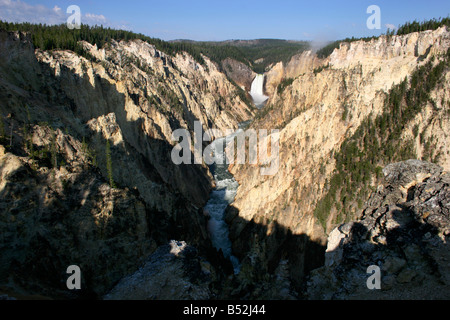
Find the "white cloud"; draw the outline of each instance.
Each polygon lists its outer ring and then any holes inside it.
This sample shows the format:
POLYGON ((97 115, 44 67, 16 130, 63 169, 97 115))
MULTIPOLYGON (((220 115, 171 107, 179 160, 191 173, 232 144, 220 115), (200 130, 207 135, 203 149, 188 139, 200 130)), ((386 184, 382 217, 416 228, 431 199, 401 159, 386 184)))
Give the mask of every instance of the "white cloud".
MULTIPOLYGON (((0 20, 11 22, 21 22, 40 23, 50 25, 66 23, 68 18, 70 15, 66 13, 66 10, 56 5, 52 8, 41 5, 32 5, 20 0, 0 0, 0 20)), ((118 28, 119 24, 116 25, 108 20, 104 15, 100 14, 87 13, 82 16, 81 21, 83 24, 94 25, 101 25, 118 28)), ((125 25, 121 21, 120 26, 125 25)), ((80 11, 83 11, 82 6, 80 11)))
POLYGON ((27 22, 36 23, 55 24, 64 23, 66 19, 65 15, 60 8, 56 6, 52 9, 49 8, 42 5, 31 5, 19 0, 16 1, 12 0, 0 0, 0 19, 5 21, 16 22, 27 22))
POLYGON ((397 28, 395 25, 391 24, 387 23, 389 24, 385 24, 385 27, 391 30, 396 30, 397 28))
POLYGON ((84 23, 92 25, 99 24, 103 24, 103 25, 107 24, 107 20, 105 16, 103 15, 98 15, 90 13, 86 13, 85 16, 84 23))

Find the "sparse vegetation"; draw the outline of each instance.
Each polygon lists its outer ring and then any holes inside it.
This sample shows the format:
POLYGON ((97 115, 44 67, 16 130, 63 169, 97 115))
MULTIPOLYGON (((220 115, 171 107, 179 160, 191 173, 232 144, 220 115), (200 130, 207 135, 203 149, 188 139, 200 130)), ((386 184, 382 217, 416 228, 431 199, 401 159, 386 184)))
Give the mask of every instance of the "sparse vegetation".
POLYGON ((56 134, 53 129, 49 128, 51 129, 51 140, 50 145, 51 163, 52 167, 56 169, 58 166, 58 158, 57 147, 56 134))
POLYGON ((244 90, 238 85, 237 85, 235 81, 228 77, 228 80, 234 85, 236 94, 247 106, 253 109, 254 108, 250 98, 249 97, 248 93, 244 90))
POLYGON ((327 65, 324 65, 314 69, 313 72, 316 75, 324 70, 329 68, 330 66, 329 62, 327 65))
POLYGON ((170 108, 174 110, 177 114, 183 115, 184 109, 183 103, 180 100, 176 93, 172 90, 162 85, 159 85, 158 89, 158 93, 168 104, 170 108))
POLYGON ((292 78, 284 78, 280 83, 277 88, 277 91, 279 95, 281 95, 287 87, 291 85, 294 81, 294 79, 292 78))
POLYGON ((95 153, 95 150, 89 147, 89 145, 86 141, 86 138, 84 137, 83 136, 81 150, 86 160, 85 159, 87 165, 89 164, 95 167, 97 167, 97 157, 95 153))
POLYGON ((268 105, 258 111, 255 117, 255 120, 262 119, 274 109, 274 105, 272 104, 270 105, 268 105))
POLYGON ((347 104, 345 104, 343 108, 344 108, 344 110, 342 114, 342 121, 346 121, 348 117, 349 112, 349 108, 347 104))

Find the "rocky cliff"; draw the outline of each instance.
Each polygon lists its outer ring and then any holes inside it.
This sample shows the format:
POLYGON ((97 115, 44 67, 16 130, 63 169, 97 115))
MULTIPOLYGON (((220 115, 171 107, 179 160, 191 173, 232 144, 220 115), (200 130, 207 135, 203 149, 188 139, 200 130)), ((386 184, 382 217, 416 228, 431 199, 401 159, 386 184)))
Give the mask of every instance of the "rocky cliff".
POLYGON ((0 140, 2 151, 0 162, 1 251, 0 258, 2 291, 28 294, 39 293, 50 296, 70 296, 65 287, 66 267, 72 264, 78 264, 83 272, 83 289, 80 296, 98 296, 104 294, 122 277, 134 271, 160 245, 166 244, 172 239, 183 239, 204 252, 210 252, 209 258, 220 259, 212 249, 206 229, 206 218, 202 211, 213 185, 213 179, 206 165, 174 165, 169 155, 176 142, 171 139, 173 130, 185 128, 193 132, 195 120, 202 121, 203 128, 234 129, 241 122, 253 117, 253 110, 239 98, 237 89, 217 67, 205 57, 206 65, 201 65, 187 54, 168 55, 145 42, 138 40, 117 42, 113 40, 101 50, 85 41, 83 57, 71 51, 35 51, 28 34, 17 32, 0 32, 0 97, 4 103, 0 107, 0 140))
POLYGON ((310 73, 314 71, 314 69, 319 68, 327 63, 324 59, 320 59, 311 51, 306 51, 292 57, 288 63, 284 64, 280 62, 271 67, 269 71, 266 74, 266 80, 265 89, 267 93, 272 97, 275 93, 279 84, 285 79, 293 79, 303 74, 310 73))
MULTIPOLYGON (((228 220, 231 226, 230 235, 235 253, 252 268, 274 271, 280 263, 286 264, 295 285, 300 285, 302 277, 310 270, 321 263, 319 256, 327 242, 327 236, 342 219, 352 220, 358 216, 361 203, 352 202, 352 211, 342 215, 342 203, 338 196, 330 202, 341 204, 341 212, 323 206, 326 216, 315 215, 317 205, 330 189, 333 175, 337 172, 335 155, 339 153, 343 142, 354 134, 363 122, 383 114, 388 117, 386 97, 391 88, 409 78, 419 68, 429 62, 429 67, 447 65, 446 55, 450 45, 450 32, 444 27, 437 30, 398 36, 383 36, 370 42, 358 41, 343 45, 328 58, 320 62, 309 53, 304 53, 299 59, 305 61, 298 66, 298 75, 292 74, 292 81, 284 86, 272 86, 274 92, 265 108, 251 125, 252 129, 280 128, 280 169, 274 176, 260 176, 259 166, 233 166, 231 170, 240 185, 235 202, 228 212, 228 220), (301 240, 295 252, 288 245, 293 237, 301 240)), ((415 154, 418 159, 432 159, 448 170, 449 73, 448 66, 443 69, 442 76, 437 84, 430 92, 430 96, 413 119, 389 130, 400 132, 396 141, 412 141, 412 151, 406 155, 415 154), (426 157, 424 150, 440 153, 441 157, 426 157)), ((367 200, 371 188, 377 188, 376 173, 368 179, 370 187, 365 192, 367 200)), ((350 176, 344 177, 337 189, 351 181, 350 176)), ((287 72, 280 65, 278 79, 287 72)), ((273 75, 269 77, 275 85, 277 76, 273 75)), ((377 162, 381 168, 389 163, 377 162)), ((344 205, 349 206, 350 201, 343 199, 344 205)), ((351 161, 358 161, 358 154, 351 161)), ((361 146, 365 140, 357 140, 361 146)), ((277 74, 275 67, 271 73, 277 74)))
POLYGON ((449 263, 450 259, 450 175, 437 165, 415 160, 388 165, 383 171, 384 181, 370 197, 362 210, 362 219, 341 225, 330 233, 326 254, 325 266, 313 271, 308 279, 306 292, 309 299, 418 299, 422 300, 441 299, 448 299, 450 295, 449 263), (370 290, 367 286, 367 280, 371 274, 366 271, 372 265, 381 268, 380 289, 370 290))
POLYGON ((256 76, 256 73, 248 66, 241 62, 234 60, 230 58, 226 58, 222 63, 222 67, 227 76, 233 80, 233 81, 247 92, 250 92, 251 88, 251 84, 256 76))
POLYGON ((208 300, 217 298, 218 287, 214 288, 213 281, 218 276, 213 274, 214 270, 212 265, 198 254, 198 250, 182 241, 171 241, 169 244, 159 247, 136 272, 122 279, 104 298, 106 300, 208 300))

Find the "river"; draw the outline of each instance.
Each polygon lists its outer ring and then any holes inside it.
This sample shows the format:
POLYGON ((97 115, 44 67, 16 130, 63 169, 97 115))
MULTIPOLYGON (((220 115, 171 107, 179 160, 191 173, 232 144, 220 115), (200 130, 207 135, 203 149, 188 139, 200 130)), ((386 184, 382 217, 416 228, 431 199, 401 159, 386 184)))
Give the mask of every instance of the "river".
POLYGON ((224 138, 217 139, 213 143, 214 156, 216 163, 210 166, 210 170, 215 179, 216 187, 212 192, 209 200, 204 209, 209 214, 210 218, 208 222, 208 229, 213 245, 217 250, 221 249, 225 257, 231 261, 236 275, 240 270, 240 265, 239 261, 232 253, 231 242, 229 239, 229 229, 225 219, 225 212, 227 207, 234 202, 239 184, 234 178, 228 170, 228 165, 225 160, 224 146, 243 130, 241 128, 234 133, 224 138), (218 164, 220 158, 223 159, 222 164, 218 164))
MULTIPOLYGON (((204 209, 209 215, 208 230, 214 247, 218 250, 221 249, 225 257, 230 260, 233 266, 235 275, 240 272, 240 263, 238 258, 233 255, 231 242, 229 238, 229 228, 225 220, 225 212, 228 206, 234 202, 239 184, 234 178, 228 170, 228 163, 226 165, 224 147, 229 142, 246 128, 250 121, 239 124, 239 129, 229 136, 215 140, 213 143, 214 156, 216 163, 210 166, 210 170, 215 179, 216 187, 212 192, 209 200, 204 209), (216 161, 222 159, 223 161, 216 161), (224 164, 219 164, 221 162, 224 164)), ((264 75, 257 75, 253 82, 250 93, 256 106, 261 109, 268 98, 263 93, 264 75)))

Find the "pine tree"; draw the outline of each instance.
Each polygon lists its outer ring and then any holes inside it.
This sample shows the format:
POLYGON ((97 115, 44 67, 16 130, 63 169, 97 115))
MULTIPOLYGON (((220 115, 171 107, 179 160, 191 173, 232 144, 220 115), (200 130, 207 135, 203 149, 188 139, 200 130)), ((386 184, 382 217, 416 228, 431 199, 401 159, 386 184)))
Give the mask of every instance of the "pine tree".
POLYGON ((113 175, 112 161, 110 143, 108 139, 106 142, 106 148, 105 152, 106 156, 106 166, 109 183, 111 188, 115 188, 116 187, 114 182, 113 175))

